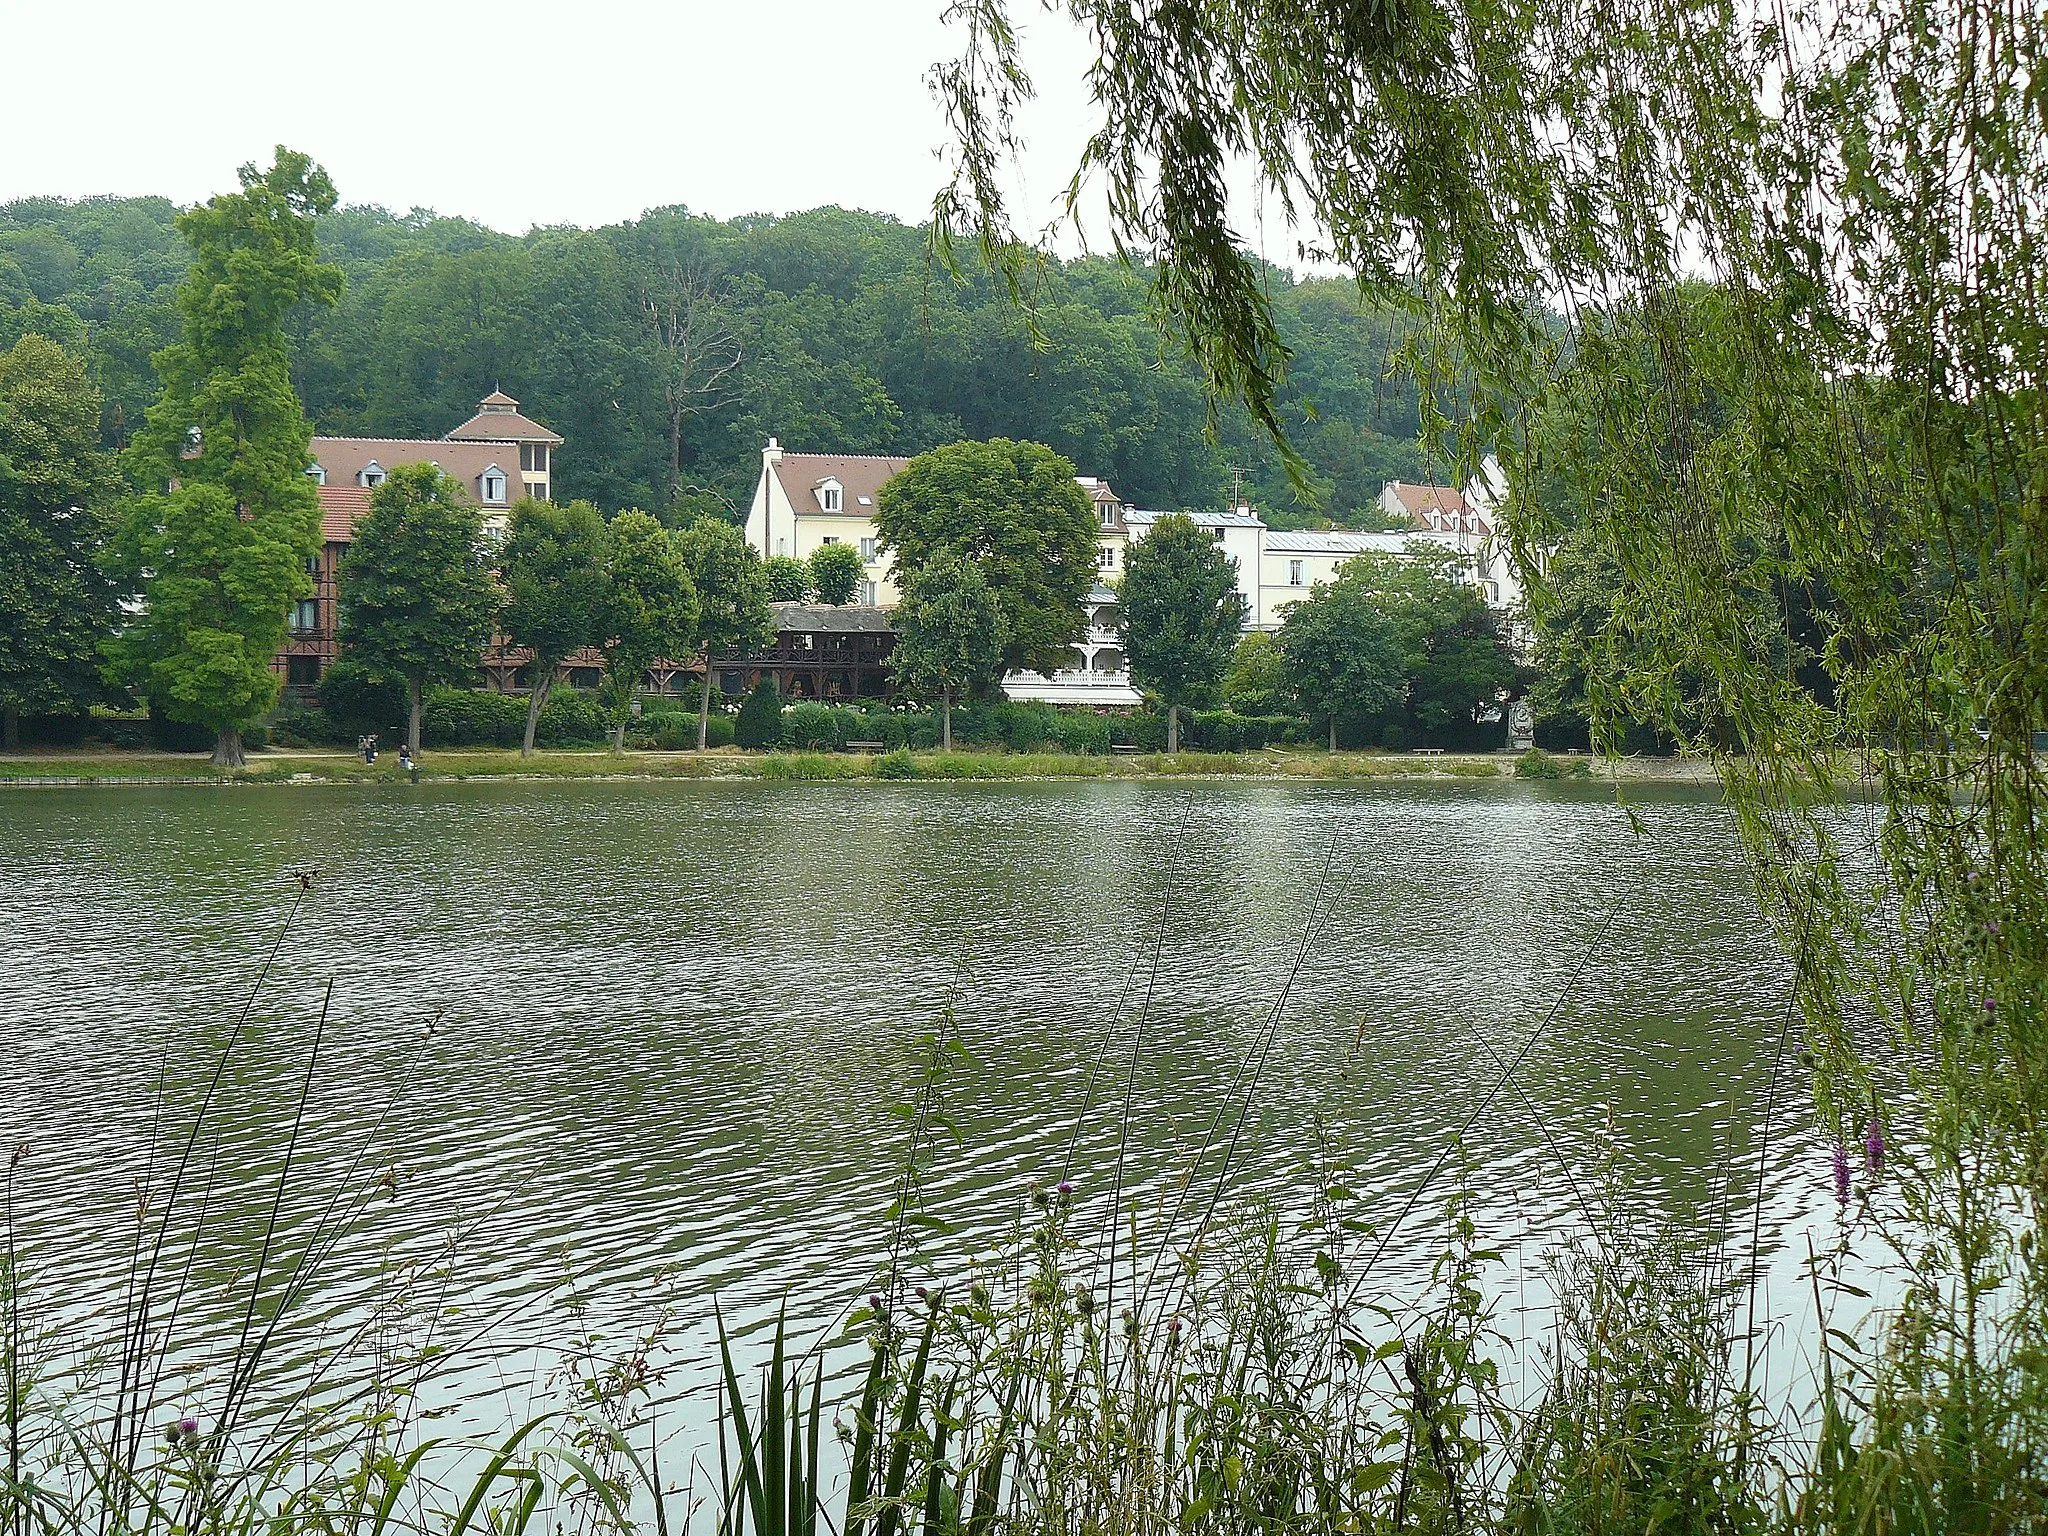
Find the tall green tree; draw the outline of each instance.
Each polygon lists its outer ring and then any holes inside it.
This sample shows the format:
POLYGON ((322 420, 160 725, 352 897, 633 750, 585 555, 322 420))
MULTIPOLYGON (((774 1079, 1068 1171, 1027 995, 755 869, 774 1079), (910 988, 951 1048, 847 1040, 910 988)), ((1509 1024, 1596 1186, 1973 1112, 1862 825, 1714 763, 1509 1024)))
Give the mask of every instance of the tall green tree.
POLYGON ((1182 704, 1208 696, 1223 675, 1241 633, 1246 612, 1245 598, 1236 588, 1236 568, 1219 544, 1190 518, 1176 513, 1156 520, 1146 537, 1130 544, 1117 607, 1119 630, 1135 683, 1157 694, 1168 707, 1167 751, 1179 751, 1179 712, 1182 704))
POLYGON ((951 718, 955 698, 980 690, 1001 674, 1007 639, 1007 621, 996 593, 977 565, 944 548, 927 559, 916 571, 894 613, 896 639, 891 661, 892 673, 904 691, 939 700, 942 712, 942 749, 952 749, 951 718))
POLYGON ((112 463, 99 447, 100 399, 81 362, 47 339, 29 334, 0 356, 0 747, 17 747, 22 714, 82 712, 101 696, 100 651, 116 626, 119 593, 98 562, 111 530, 112 463))
POLYGON ((183 337, 154 358, 164 388, 129 452, 128 472, 143 491, 126 510, 118 559, 142 591, 143 609, 115 647, 117 668, 172 717, 214 729, 216 764, 243 765, 242 729, 273 705, 280 687, 273 660, 286 636, 290 604, 313 591, 309 563, 320 550, 320 517, 316 489, 306 473, 311 429, 291 379, 285 324, 297 306, 331 304, 341 290, 342 272, 319 259, 313 221, 336 202, 331 180, 307 156, 279 147, 271 169, 241 168, 241 192, 221 195, 177 217, 195 257, 177 295, 183 337))
POLYGON ((685 653, 698 629, 701 600, 674 535, 650 514, 636 509, 619 513, 610 524, 601 646, 605 657, 603 696, 610 715, 614 751, 621 750, 632 699, 648 669, 657 661, 685 653))
POLYGON ((1227 708, 1242 714, 1265 715, 1280 713, 1284 707, 1284 663, 1275 635, 1265 631, 1254 631, 1241 636, 1219 686, 1227 708))
POLYGON ((1465 576, 1463 556, 1425 541, 1411 541, 1407 556, 1368 552, 1344 563, 1339 576, 1370 594, 1391 623, 1402 655, 1404 705, 1411 727, 1430 734, 1470 726, 1516 682, 1517 670, 1506 649, 1494 613, 1465 576))
POLYGON ((372 493, 370 511, 360 526, 339 571, 340 597, 337 637, 345 653, 374 676, 404 684, 408 701, 407 747, 418 755, 425 688, 432 684, 469 682, 478 672, 480 654, 494 633, 504 597, 492 571, 480 513, 457 484, 430 462, 398 466, 372 493))
POLYGON ((1074 464, 1040 443, 998 439, 986 442, 953 442, 917 456, 879 491, 876 521, 883 546, 892 553, 899 583, 908 585, 935 556, 946 551, 977 567, 1002 608, 1006 633, 1002 670, 1056 671, 1087 627, 1084 601, 1097 579, 1097 518, 1090 496, 1076 483, 1074 464))
POLYGON ((508 640, 531 653, 527 717, 522 742, 522 757, 532 754, 538 719, 562 662, 575 651, 600 642, 607 588, 608 530, 595 506, 580 500, 559 504, 528 499, 513 507, 502 557, 502 575, 508 597, 501 622, 508 640))
POLYGON ((700 702, 698 750, 706 749, 709 705, 716 657, 762 650, 775 638, 768 602, 767 579, 760 560, 739 529, 719 518, 698 519, 676 535, 680 555, 699 596, 696 641, 704 672, 700 702))
POLYGON ((1403 683, 1402 654, 1395 628, 1369 582, 1352 577, 1348 561, 1330 581, 1317 583, 1306 598, 1287 608, 1278 640, 1286 685, 1309 715, 1327 723, 1330 751, 1338 750, 1340 725, 1357 725, 1401 703, 1403 683))
POLYGON ((809 564, 813 586, 819 602, 835 605, 843 605, 854 601, 865 578, 865 565, 855 547, 842 543, 822 544, 812 554, 809 564))

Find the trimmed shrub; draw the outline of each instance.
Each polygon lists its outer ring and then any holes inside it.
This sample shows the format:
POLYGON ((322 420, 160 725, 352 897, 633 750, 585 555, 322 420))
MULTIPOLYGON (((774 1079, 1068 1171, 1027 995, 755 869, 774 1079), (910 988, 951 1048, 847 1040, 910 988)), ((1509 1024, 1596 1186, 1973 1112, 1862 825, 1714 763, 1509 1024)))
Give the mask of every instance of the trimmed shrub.
POLYGON ((919 776, 919 767, 908 749, 898 748, 880 756, 875 762, 874 771, 876 777, 883 779, 912 779, 919 776))
POLYGON ((833 750, 842 744, 839 738, 835 710, 822 703, 806 701, 795 704, 782 713, 780 746, 792 750, 833 750))
POLYGON ((744 701, 735 722, 735 742, 739 747, 750 750, 767 750, 780 744, 782 732, 782 709, 778 690, 772 678, 763 676, 744 701))
POLYGON ((1514 776, 1519 779, 1542 780, 1556 780, 1563 776, 1562 770, 1556 759, 1543 749, 1532 746, 1518 756, 1514 765, 1514 776))
MULTIPOLYGON (((608 738, 608 724, 595 692, 557 687, 551 693, 541 712, 536 731, 536 744, 551 747, 588 746, 602 745, 608 738)), ((522 700, 520 721, 522 733, 524 704, 522 700)))
MULTIPOLYGON (((698 718, 695 713, 678 709, 644 714, 640 729, 629 733, 629 742, 636 747, 675 751, 694 750, 697 744, 698 718)), ((732 717, 713 712, 706 721, 706 747, 714 748, 732 745, 734 738, 734 721, 732 717)))
MULTIPOLYGON (((162 714, 153 702, 149 710, 149 733, 152 746, 162 751, 183 752, 208 751, 215 745, 216 733, 204 726, 170 719, 162 714)), ((253 745, 249 732, 244 732, 244 746, 253 745)))
POLYGON ((1270 744, 1300 739, 1307 723, 1289 715, 1252 716, 1226 711, 1195 711, 1188 720, 1182 743, 1206 750, 1231 753, 1260 751, 1270 744))
POLYGON ((339 737, 348 745, 365 734, 401 732, 408 712, 404 686, 377 679, 352 658, 344 656, 328 669, 315 688, 315 699, 339 737))
POLYGON ((430 689, 425 696, 422 720, 422 748, 452 748, 486 746, 515 747, 522 742, 528 701, 524 697, 490 691, 442 687, 430 689))
POLYGON ((1085 713, 1071 713, 1062 715, 1058 723, 1059 739, 1058 744, 1063 751, 1076 754, 1103 755, 1108 753, 1111 741, 1109 720, 1101 716, 1085 713))

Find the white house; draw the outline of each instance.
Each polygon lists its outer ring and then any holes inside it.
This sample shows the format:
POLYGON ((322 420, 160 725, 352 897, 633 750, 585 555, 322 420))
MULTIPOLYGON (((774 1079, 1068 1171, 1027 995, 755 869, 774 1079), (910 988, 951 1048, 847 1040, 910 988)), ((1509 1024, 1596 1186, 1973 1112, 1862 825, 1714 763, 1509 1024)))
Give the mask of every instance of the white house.
POLYGON ((865 569, 861 603, 891 607, 900 596, 888 559, 879 552, 875 515, 878 489, 908 464, 907 457, 790 453, 772 437, 763 451, 763 464, 746 525, 746 538, 763 557, 788 556, 807 560, 822 545, 844 543, 859 552, 865 569))

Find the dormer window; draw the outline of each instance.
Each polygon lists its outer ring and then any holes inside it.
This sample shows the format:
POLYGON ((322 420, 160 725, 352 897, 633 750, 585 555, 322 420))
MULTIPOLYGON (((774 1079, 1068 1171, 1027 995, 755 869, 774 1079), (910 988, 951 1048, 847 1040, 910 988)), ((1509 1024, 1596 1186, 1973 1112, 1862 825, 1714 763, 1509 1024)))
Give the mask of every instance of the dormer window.
POLYGON ((326 470, 318 461, 314 461, 308 468, 306 472, 317 486, 325 486, 327 482, 326 470))
POLYGON ((828 479, 821 482, 818 489, 822 509, 828 513, 836 513, 841 511, 843 506, 843 487, 834 479, 828 479))
POLYGON ((1119 506, 1114 502, 1102 502, 1099 507, 1101 527, 1112 528, 1117 527, 1119 506))
POLYGON ((497 465, 493 464, 481 474, 481 499, 488 504, 503 504, 506 498, 507 476, 497 465))
POLYGON ((377 461, 372 460, 361 469, 356 477, 358 485, 367 489, 372 489, 381 484, 386 479, 386 472, 377 461))

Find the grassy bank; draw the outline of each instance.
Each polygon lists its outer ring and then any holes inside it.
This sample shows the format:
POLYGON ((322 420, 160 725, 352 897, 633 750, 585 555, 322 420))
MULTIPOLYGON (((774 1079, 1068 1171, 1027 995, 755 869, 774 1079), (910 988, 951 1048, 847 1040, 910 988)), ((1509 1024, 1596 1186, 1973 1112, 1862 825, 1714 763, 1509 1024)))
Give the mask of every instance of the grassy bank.
MULTIPOLYGON (((1259 752, 1102 755, 1035 752, 750 753, 724 749, 709 752, 570 750, 541 751, 526 759, 510 749, 476 748, 426 753, 417 769, 419 779, 718 778, 824 781, 875 779, 994 780, 1069 778, 1244 778, 1305 780, 1486 779, 1512 775, 1515 760, 1506 754, 1331 753, 1304 749, 1259 752)), ((276 750, 252 755, 247 769, 231 772, 214 768, 204 754, 69 750, 0 756, 0 784, 156 782, 253 782, 400 783, 411 777, 387 751, 371 766, 353 755, 334 751, 276 750)), ((1682 760, 1645 758, 1589 764, 1594 776, 1710 783, 1704 765, 1682 760)))

